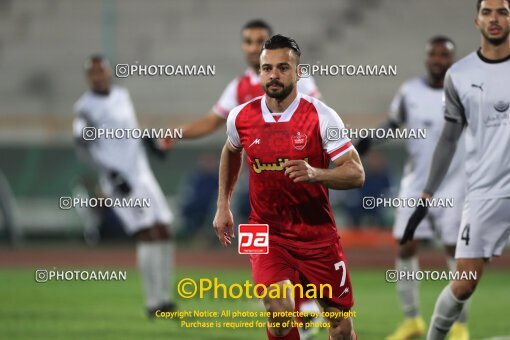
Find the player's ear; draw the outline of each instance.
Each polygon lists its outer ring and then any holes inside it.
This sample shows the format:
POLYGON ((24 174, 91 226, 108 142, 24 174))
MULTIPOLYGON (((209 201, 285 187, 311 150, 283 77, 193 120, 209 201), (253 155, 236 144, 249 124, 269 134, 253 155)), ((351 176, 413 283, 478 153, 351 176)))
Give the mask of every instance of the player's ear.
POLYGON ((300 80, 303 76, 303 69, 300 64, 296 64, 296 68, 297 80, 300 80))

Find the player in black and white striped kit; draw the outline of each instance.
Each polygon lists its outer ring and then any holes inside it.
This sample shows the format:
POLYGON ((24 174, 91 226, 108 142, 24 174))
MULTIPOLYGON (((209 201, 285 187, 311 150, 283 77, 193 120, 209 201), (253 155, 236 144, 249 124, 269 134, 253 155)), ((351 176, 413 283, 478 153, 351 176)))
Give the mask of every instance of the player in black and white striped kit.
MULTIPOLYGON (((477 7, 476 27, 481 31, 481 48, 462 59, 452 66, 446 76, 445 83, 444 104, 445 126, 435 151, 427 184, 422 195, 422 199, 428 199, 435 193, 446 173, 457 148, 457 141, 465 130, 467 193, 457 242, 455 258, 458 273, 476 272, 476 279, 454 280, 444 289, 437 300, 428 333, 428 340, 444 339, 461 312, 463 306, 474 292, 486 265, 492 257, 501 255, 510 235, 510 153, 508 149, 510 142, 510 0, 478 0, 477 7)), ((427 212, 427 208, 422 207, 416 209, 409 221, 402 242, 406 242, 413 238, 414 231, 427 212)))
POLYGON ((172 295, 171 281, 174 258, 174 246, 171 238, 169 226, 172 221, 173 216, 167 205, 166 200, 151 170, 142 140, 132 138, 98 138, 94 140, 84 140, 84 128, 127 129, 137 129, 138 125, 134 108, 128 90, 111 84, 111 68, 107 60, 101 56, 91 56, 85 64, 85 72, 90 88, 75 104, 75 117, 73 123, 73 129, 79 156, 98 172, 101 190, 106 197, 117 198, 149 199, 150 207, 114 207, 115 212, 121 220, 126 232, 136 239, 137 257, 138 266, 141 273, 147 311, 150 317, 154 317, 157 310, 170 311, 175 309, 172 295))

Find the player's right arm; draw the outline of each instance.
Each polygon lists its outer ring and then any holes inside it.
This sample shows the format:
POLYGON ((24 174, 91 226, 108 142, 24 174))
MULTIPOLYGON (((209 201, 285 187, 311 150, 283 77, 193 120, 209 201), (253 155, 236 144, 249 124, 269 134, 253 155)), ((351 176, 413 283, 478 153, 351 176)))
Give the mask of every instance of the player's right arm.
MULTIPOLYGON (((201 118, 190 123, 180 127, 182 130, 183 139, 194 139, 206 136, 214 132, 224 125, 229 113, 228 112, 240 104, 237 101, 237 91, 238 79, 236 78, 230 82, 223 92, 220 98, 208 114, 201 118)), ((160 143, 163 150, 168 150, 174 145, 175 140, 171 139, 163 139, 160 143)))
MULTIPOLYGON (((458 142, 467 123, 465 117, 464 109, 450 75, 447 73, 445 78, 444 95, 444 112, 446 121, 441 135, 434 152, 431 166, 427 183, 421 197, 424 201, 431 198, 437 190, 447 173, 456 151, 458 142)), ((428 213, 428 209, 426 205, 420 205, 415 210, 409 220, 400 243, 403 244, 413 239, 415 231, 419 224, 428 213)))
POLYGON ((225 124, 226 118, 219 116, 216 112, 212 111, 205 116, 181 127, 183 136, 183 138, 187 139, 191 139, 198 138, 208 135, 214 132, 225 124))
MULTIPOLYGON (((224 125, 226 119, 216 113, 217 112, 212 111, 208 113, 208 114, 201 118, 185 125, 179 127, 182 131, 182 139, 194 139, 206 136, 214 132, 224 125)), ((159 147, 164 151, 171 149, 175 142, 175 140, 171 138, 164 138, 160 140, 159 147)))
POLYGON ((239 175, 242 163, 242 146, 238 132, 235 123, 237 115, 242 107, 238 107, 230 112, 227 121, 227 140, 222 150, 219 173, 219 182, 217 206, 216 214, 213 222, 213 226, 221 244, 224 246, 231 244, 231 238, 235 237, 233 227, 234 222, 232 213, 230 209, 232 194, 239 175))
POLYGON ((242 161, 242 149, 234 148, 228 140, 227 141, 223 148, 220 161, 219 182, 217 206, 216 214, 213 222, 213 226, 221 244, 224 246, 231 244, 231 238, 235 237, 233 229, 234 222, 232 213, 230 209, 232 194, 240 172, 242 161))
MULTIPOLYGON (((378 129, 382 129, 386 131, 390 130, 395 131, 403 125, 405 124, 407 115, 404 90, 404 86, 402 86, 392 101, 390 108, 390 112, 388 120, 378 127, 378 129)), ((356 149, 360 156, 364 155, 371 147, 374 143, 378 143, 386 141, 383 139, 372 139, 367 137, 358 140, 355 144, 356 149)))

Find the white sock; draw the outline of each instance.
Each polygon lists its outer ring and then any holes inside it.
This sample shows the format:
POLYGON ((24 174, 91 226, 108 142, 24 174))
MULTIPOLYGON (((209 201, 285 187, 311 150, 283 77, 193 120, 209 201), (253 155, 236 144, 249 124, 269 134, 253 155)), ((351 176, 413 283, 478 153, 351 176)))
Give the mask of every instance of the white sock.
POLYGON ((159 258, 160 250, 157 243, 153 242, 137 242, 136 246, 138 267, 141 275, 143 289, 145 297, 145 303, 147 308, 156 308, 160 304, 159 297, 159 284, 158 280, 160 268, 157 259, 159 258))
POLYGON ((441 340, 445 338, 451 327, 458 318, 466 301, 459 300, 452 294, 451 283, 445 287, 437 299, 433 315, 432 316, 427 336, 427 340, 441 340))
POLYGON ((449 271, 451 272, 455 272, 456 270, 456 262, 454 258, 450 257, 447 258, 447 263, 449 271))
POLYGON ((159 297, 161 304, 169 303, 174 301, 174 293, 173 295, 174 287, 173 282, 174 284, 175 252, 175 244, 171 241, 164 241, 160 243, 160 254, 161 258, 160 263, 160 269, 161 283, 159 297))
MULTIPOLYGON (((414 280, 400 280, 396 282, 397 293, 401 304, 402 310, 406 318, 414 318, 419 316, 418 288, 418 281, 414 280)), ((419 270, 419 265, 417 257, 414 256, 406 259, 397 258, 396 263, 396 271, 402 271, 415 272, 419 270)))
MULTIPOLYGON (((470 299, 469 299, 467 300, 466 300, 462 309, 461 313, 456 321, 460 323, 466 323, 467 321, 468 312, 470 303, 470 299)), ((447 261, 450 272, 455 272, 456 270, 456 262, 454 258, 449 257, 447 261)))
POLYGON ((310 300, 306 300, 301 302, 299 310, 301 312, 310 314, 312 312, 317 314, 318 315, 320 314, 320 310, 318 305, 316 301, 311 299, 310 300))

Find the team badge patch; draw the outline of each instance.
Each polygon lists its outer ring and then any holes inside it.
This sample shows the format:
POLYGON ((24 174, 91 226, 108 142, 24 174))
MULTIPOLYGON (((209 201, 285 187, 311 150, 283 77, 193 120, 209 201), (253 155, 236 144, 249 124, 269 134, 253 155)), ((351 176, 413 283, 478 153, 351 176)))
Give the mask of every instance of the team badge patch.
POLYGON ((291 137, 294 148, 298 150, 303 150, 305 147, 307 143, 307 136, 306 134, 302 134, 299 132, 295 135, 291 137))

